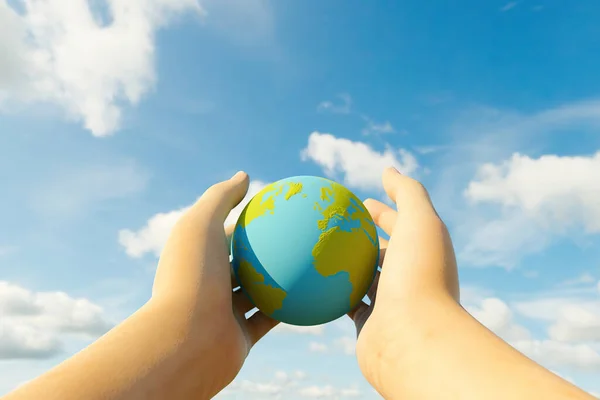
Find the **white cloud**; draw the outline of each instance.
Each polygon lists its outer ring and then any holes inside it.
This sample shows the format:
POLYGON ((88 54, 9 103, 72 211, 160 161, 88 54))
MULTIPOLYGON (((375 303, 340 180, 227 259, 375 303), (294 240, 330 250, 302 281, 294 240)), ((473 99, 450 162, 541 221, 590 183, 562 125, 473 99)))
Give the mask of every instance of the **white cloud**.
POLYGON ((497 298, 487 298, 482 301, 479 307, 471 306, 466 306, 467 310, 480 322, 499 336, 508 341, 525 340, 530 338, 529 332, 523 327, 514 322, 512 312, 506 303, 497 298))
POLYGON ((312 341, 309 344, 309 350, 310 352, 323 353, 327 352, 328 348, 328 347, 325 343, 312 341))
POLYGON ((370 119, 366 118, 367 125, 363 128, 362 133, 365 135, 376 134, 380 134, 395 133, 396 131, 392 124, 388 121, 381 123, 377 123, 370 119))
MULTIPOLYGON (((138 258, 150 253, 158 257, 167 240, 171 230, 180 217, 188 210, 190 206, 186 206, 175 210, 156 214, 149 219, 144 226, 136 231, 125 229, 119 231, 118 238, 120 244, 124 247, 127 254, 131 257, 138 258)), ((267 185, 261 181, 251 181, 247 194, 241 203, 232 210, 226 220, 225 225, 229 225, 236 222, 244 208, 254 195, 255 195, 267 185)))
MULTIPOLYGON (((459 253, 461 259, 473 265, 498 265, 510 268, 516 265, 524 254, 540 252, 559 237, 566 237, 574 228, 589 234, 600 234, 600 204, 597 200, 600 193, 600 152, 590 156, 565 156, 547 155, 536 158, 515 154, 505 162, 484 164, 478 170, 476 177, 468 185, 464 195, 475 205, 497 207, 494 218, 483 217, 472 211, 468 224, 463 224, 463 230, 470 233, 470 239, 459 253)), ((546 116, 550 120, 558 118, 546 116)))
POLYGON ((356 350, 356 338, 352 336, 342 336, 344 337, 337 338, 335 341, 335 345, 342 350, 343 353, 347 355, 354 355, 356 350))
POLYGON ((62 348, 62 344, 54 334, 41 329, 24 324, 18 324, 4 319, 0 321, 0 360, 13 359, 49 358, 60 352, 62 348))
POLYGON ((586 344, 575 344, 559 342, 554 340, 524 340, 512 342, 513 346, 531 358, 548 368, 553 367, 568 367, 583 370, 595 371, 600 370, 600 354, 593 346, 586 344))
POLYGON ((282 385, 274 383, 258 383, 246 380, 240 382, 238 387, 241 391, 249 393, 258 393, 268 395, 275 395, 280 393, 283 389, 282 385))
POLYGON ((33 292, 12 283, 0 281, 0 314, 1 318, 0 331, 0 358, 45 358, 56 354, 62 347, 61 334, 74 334, 95 338, 109 330, 113 324, 107 319, 102 308, 86 299, 80 298, 73 298, 62 292, 33 292))
POLYGON ((353 397, 359 397, 363 394, 358 387, 353 385, 347 388, 337 388, 331 385, 317 386, 319 385, 312 385, 303 388, 298 391, 298 393, 301 397, 312 398, 328 398, 335 399, 353 397))
POLYGON ((385 168, 393 166, 403 173, 409 175, 415 172, 419 166, 416 159, 409 151, 402 149, 394 149, 389 146, 382 152, 378 152, 364 142, 357 142, 342 138, 338 138, 330 134, 325 133, 313 132, 309 137, 307 148, 302 150, 301 157, 303 161, 311 160, 323 168, 326 175, 335 178, 338 174, 342 176, 345 184, 354 188, 367 189, 381 189, 381 174, 385 168))
POLYGON ((203 10, 197 0, 107 0, 105 9, 93 9, 87 0, 39 0, 22 2, 24 12, 18 15, 3 0, 0 5, 0 21, 8 21, 6 25, 0 23, 0 36, 9 52, 4 56, 12 62, 1 70, 0 82, 13 78, 18 84, 6 87, 3 96, 7 100, 25 103, 46 102, 56 104, 65 110, 69 117, 81 121, 96 136, 107 136, 119 128, 122 117, 122 104, 127 103, 134 105, 154 86, 156 79, 154 64, 155 52, 155 35, 157 30, 170 24, 176 16, 188 12, 203 15, 203 10))
POLYGON ((580 276, 570 279, 566 280, 559 285, 561 286, 571 286, 588 285, 595 282, 595 280, 594 276, 587 272, 584 272, 586 273, 582 273, 580 276))
POLYGON ((301 396, 311 398, 322 398, 327 397, 331 398, 337 393, 334 387, 330 385, 322 386, 318 386, 314 385, 303 388, 298 392, 301 396))
POLYGON ((362 393, 356 386, 352 386, 348 388, 341 389, 340 392, 341 397, 360 397, 362 393))
POLYGON ((600 301, 580 298, 558 297, 548 297, 527 301, 514 302, 515 310, 521 314, 530 318, 544 321, 550 323, 548 330, 549 337, 554 340, 565 342, 600 342, 600 301))
MULTIPOLYGON (((465 307, 469 312, 484 325, 526 355, 547 368, 572 368, 582 370, 600 370, 600 349, 588 340, 595 340, 587 336, 574 336, 574 332, 582 332, 576 324, 568 327, 570 331, 570 343, 560 340, 565 339, 552 334, 552 328, 549 329, 549 338, 541 340, 532 338, 528 330, 514 321, 513 313, 509 306, 501 300, 496 298, 489 298, 482 301, 480 305, 465 307)), ((548 322, 556 320, 562 312, 556 310, 564 309, 565 299, 554 298, 556 299, 539 299, 514 303, 512 305, 517 312, 523 316, 548 322)))
POLYGON ((506 4, 500 9, 500 11, 505 12, 509 11, 516 7, 518 4, 518 2, 510 2, 506 4))
MULTIPOLYGON (((532 149, 537 154, 544 154, 545 146, 560 135, 592 134, 600 130, 600 100, 590 100, 571 103, 527 114, 510 110, 502 110, 489 107, 470 107, 457 114, 453 120, 443 121, 442 129, 445 137, 450 138, 443 146, 444 150, 433 160, 436 180, 435 184, 429 186, 437 209, 451 228, 461 265, 516 267, 525 255, 538 253, 556 240, 572 236, 564 234, 565 225, 571 228, 580 228, 584 226, 581 218, 571 222, 561 220, 561 214, 553 215, 552 220, 547 222, 542 218, 532 218, 535 214, 522 207, 521 203, 510 205, 494 202, 481 193, 475 195, 476 199, 472 205, 465 207, 464 189, 472 182, 485 182, 488 189, 489 179, 483 180, 477 174, 483 165, 490 165, 500 171, 500 182, 507 184, 506 166, 511 166, 515 151, 525 154, 532 149)), ((589 161, 594 158, 589 154, 583 154, 578 157, 557 157, 559 163, 567 164, 568 172, 552 167, 553 173, 546 169, 553 162, 545 157, 529 157, 533 164, 537 164, 539 175, 546 171, 555 177, 548 186, 564 187, 564 175, 575 172, 581 161, 589 161)), ((550 202, 538 198, 543 206, 539 211, 547 214, 564 202, 560 195, 554 195, 551 189, 540 187, 540 193, 547 193, 553 196, 550 202)), ((567 205, 579 201, 573 199, 580 193, 580 180, 587 180, 592 188, 598 185, 589 179, 594 176, 589 167, 587 175, 573 177, 571 184, 577 186, 577 195, 565 195, 567 205)), ((524 197, 515 196, 515 180, 508 188, 511 198, 523 201, 524 197)), ((569 217, 578 216, 577 211, 567 208, 569 217)), ((535 181, 528 190, 532 191, 541 184, 535 181)), ((578 231, 572 232, 577 240, 583 234, 578 231)), ((542 179, 547 185, 550 178, 542 179)), ((581 211, 593 209, 592 205, 581 211)), ((499 195, 500 199, 505 200, 504 195, 499 195)))
POLYGON ((597 198, 600 193, 600 151, 592 156, 566 156, 546 155, 536 159, 516 153, 508 160, 500 164, 486 164, 480 167, 476 179, 470 183, 465 193, 468 199, 476 203, 490 203, 521 210, 533 220, 539 223, 550 221, 563 228, 575 223, 581 225, 590 233, 600 233, 600 203, 597 198))
POLYGON ((350 114, 352 107, 352 99, 350 95, 345 93, 343 93, 336 96, 342 101, 336 103, 329 101, 323 101, 318 105, 317 110, 321 112, 327 112, 339 114, 350 114))
POLYGON ((301 326, 291 325, 282 323, 272 330, 277 333, 285 333, 300 334, 318 336, 323 335, 325 329, 325 325, 305 326, 301 326))
POLYGON ((121 162, 111 165, 91 165, 76 169, 61 171, 47 178, 45 182, 36 187, 32 193, 30 201, 32 208, 38 212, 54 217, 58 216, 62 218, 78 214, 101 202, 126 197, 142 191, 146 186, 148 179, 148 174, 133 162, 121 162))

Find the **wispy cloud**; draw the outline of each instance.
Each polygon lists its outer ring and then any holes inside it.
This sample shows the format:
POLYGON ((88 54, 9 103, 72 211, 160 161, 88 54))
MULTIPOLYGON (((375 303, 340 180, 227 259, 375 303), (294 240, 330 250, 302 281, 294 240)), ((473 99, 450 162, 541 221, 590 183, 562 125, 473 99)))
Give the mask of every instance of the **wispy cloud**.
POLYGON ((346 93, 342 93, 337 96, 338 101, 329 101, 331 100, 321 102, 317 107, 318 112, 328 112, 338 114, 350 114, 352 110, 352 97, 346 93))
POLYGON ((519 3, 517 2, 510 2, 501 7, 500 10, 502 12, 506 12, 511 10, 515 8, 519 3))
POLYGON ((395 133, 396 131, 392 124, 388 121, 382 122, 383 123, 378 123, 366 116, 362 118, 364 118, 366 122, 366 126, 362 130, 363 135, 384 134, 395 133))
POLYGON ((486 107, 475 107, 458 114, 455 120, 447 124, 446 136, 452 138, 436 160, 437 166, 431 166, 435 180, 432 186, 432 194, 443 217, 450 223, 458 249, 458 255, 464 265, 516 267, 525 255, 540 252, 555 240, 568 238, 565 229, 583 227, 588 234, 597 233, 600 214, 593 194, 596 188, 599 155, 563 156, 549 153, 541 156, 528 156, 527 153, 545 154, 548 135, 600 131, 600 100, 590 100, 571 103, 529 114, 486 107))

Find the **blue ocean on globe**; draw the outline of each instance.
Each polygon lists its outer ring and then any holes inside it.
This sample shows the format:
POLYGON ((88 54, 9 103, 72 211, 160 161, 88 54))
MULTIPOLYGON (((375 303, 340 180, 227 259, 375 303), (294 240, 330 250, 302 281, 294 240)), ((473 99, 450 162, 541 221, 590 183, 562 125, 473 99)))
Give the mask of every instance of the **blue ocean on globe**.
POLYGON ((317 325, 336 319, 353 309, 362 300, 373 280, 379 257, 379 244, 375 224, 360 199, 342 185, 321 177, 302 176, 284 179, 267 186, 252 199, 239 217, 232 238, 232 263, 235 274, 245 293, 261 311, 277 320, 294 325, 317 325))

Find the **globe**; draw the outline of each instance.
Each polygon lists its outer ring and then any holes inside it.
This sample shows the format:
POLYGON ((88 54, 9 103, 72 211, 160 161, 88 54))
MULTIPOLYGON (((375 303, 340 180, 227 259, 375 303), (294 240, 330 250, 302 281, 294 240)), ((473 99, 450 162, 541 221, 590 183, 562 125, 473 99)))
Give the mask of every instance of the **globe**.
POLYGON ((281 180, 267 186, 252 198, 240 215, 232 235, 231 248, 233 271, 243 291, 257 308, 274 319, 288 324, 304 326, 317 325, 332 321, 349 312, 360 303, 373 281, 377 268, 379 253, 378 235, 372 218, 360 199, 342 185, 328 179, 312 176, 299 176, 281 180))

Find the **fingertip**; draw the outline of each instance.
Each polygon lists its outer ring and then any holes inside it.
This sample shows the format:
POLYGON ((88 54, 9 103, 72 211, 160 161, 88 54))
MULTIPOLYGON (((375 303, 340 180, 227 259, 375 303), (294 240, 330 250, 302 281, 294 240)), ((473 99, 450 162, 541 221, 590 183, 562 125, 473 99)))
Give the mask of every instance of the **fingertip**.
POLYGON ((245 179, 249 178, 249 175, 244 171, 240 170, 231 177, 230 180, 236 182, 240 182, 244 180, 245 179))

